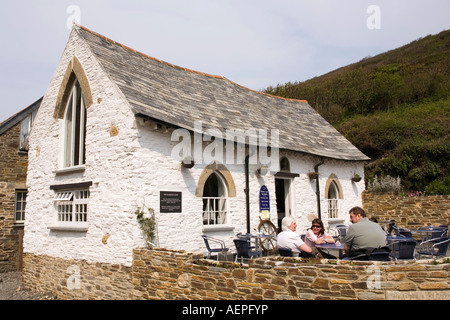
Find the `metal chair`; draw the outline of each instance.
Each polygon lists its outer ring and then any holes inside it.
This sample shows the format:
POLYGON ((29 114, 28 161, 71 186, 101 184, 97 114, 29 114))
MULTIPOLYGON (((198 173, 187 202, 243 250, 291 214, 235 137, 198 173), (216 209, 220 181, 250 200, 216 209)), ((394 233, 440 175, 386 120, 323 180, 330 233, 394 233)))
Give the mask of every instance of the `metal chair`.
POLYGON ((431 256, 434 258, 440 256, 446 257, 447 253, 450 243, 450 237, 440 237, 438 238, 426 240, 420 243, 418 252, 419 258, 420 259, 422 255, 431 256))
POLYGON ((285 248, 278 248, 278 253, 279 251, 280 256, 293 257, 293 253, 291 249, 285 248))
POLYGON ((396 260, 401 259, 415 259, 415 255, 416 241, 412 240, 411 241, 407 240, 403 241, 402 240, 400 241, 395 241, 389 244, 389 246, 393 246, 392 247, 390 255, 392 257, 396 260))
POLYGON ((395 220, 390 220, 388 224, 388 230, 386 231, 387 235, 391 235, 391 234, 393 230, 394 225, 395 227, 395 220))
POLYGON ((438 227, 438 228, 442 228, 443 230, 443 232, 441 236, 443 237, 447 237, 448 235, 448 225, 441 225, 439 226, 438 227))
POLYGON ((342 242, 344 241, 348 228, 348 226, 344 225, 338 225, 334 228, 337 230, 338 236, 338 240, 342 242))
POLYGON ((243 258, 248 258, 253 259, 253 257, 261 255, 261 252, 257 251, 253 251, 251 250, 250 241, 246 239, 234 239, 234 245, 235 243, 237 253, 236 254, 235 262, 237 262, 238 257, 241 257, 241 263, 243 263, 243 258))
POLYGON ((251 250, 255 250, 256 248, 256 242, 255 240, 254 247, 251 242, 251 237, 252 237, 250 233, 237 233, 236 236, 239 239, 244 239, 250 242, 250 246, 249 249, 251 250))
POLYGON ((372 252, 369 256, 369 261, 390 261, 390 252, 386 251, 381 251, 383 252, 372 252))
POLYGON ((224 254, 229 251, 229 248, 226 247, 224 241, 219 239, 204 235, 202 235, 202 237, 205 243, 208 253, 208 260, 211 256, 211 253, 217 253, 217 262, 219 259, 219 255, 220 253, 224 253, 224 254), (210 242, 215 243, 220 245, 220 248, 211 248, 210 243, 210 242))
POLYGON ((427 240, 439 238, 443 237, 447 237, 448 227, 442 226, 424 226, 426 227, 422 227, 418 228, 418 230, 422 230, 423 234, 421 237, 422 240, 427 240))
POLYGON ((388 246, 383 246, 385 247, 375 248, 368 248, 364 250, 366 251, 358 255, 348 258, 346 259, 350 260, 369 261, 390 261, 390 250, 388 246))
POLYGON ((412 232, 410 230, 403 228, 399 228, 399 227, 394 225, 392 228, 393 231, 396 236, 407 237, 412 237, 412 232))
POLYGON ((435 238, 446 237, 447 231, 446 229, 437 227, 433 227, 435 228, 432 228, 432 232, 430 234, 430 238, 435 239, 435 238))

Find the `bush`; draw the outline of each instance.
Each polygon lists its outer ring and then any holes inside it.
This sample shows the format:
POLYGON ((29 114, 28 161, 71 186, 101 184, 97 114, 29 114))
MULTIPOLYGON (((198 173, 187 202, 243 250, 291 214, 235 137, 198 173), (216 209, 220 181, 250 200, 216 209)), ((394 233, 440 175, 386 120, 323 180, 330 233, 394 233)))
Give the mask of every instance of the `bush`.
POLYGON ((400 177, 394 178, 388 175, 383 177, 378 178, 378 176, 375 176, 373 181, 368 183, 368 189, 370 192, 377 193, 390 193, 399 194, 401 191, 401 181, 400 177))
POLYGON ((446 195, 450 194, 450 176, 449 178, 448 176, 443 178, 435 180, 431 183, 425 188, 425 193, 429 195, 446 195))

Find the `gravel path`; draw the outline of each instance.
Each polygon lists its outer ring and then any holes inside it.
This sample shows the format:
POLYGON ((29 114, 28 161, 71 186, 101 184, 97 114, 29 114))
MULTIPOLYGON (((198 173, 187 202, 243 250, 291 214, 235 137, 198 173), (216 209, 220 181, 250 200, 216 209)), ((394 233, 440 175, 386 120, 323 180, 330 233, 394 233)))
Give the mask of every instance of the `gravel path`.
POLYGON ((0 300, 54 300, 51 294, 44 294, 27 291, 23 290, 22 285, 22 278, 21 272, 8 272, 6 273, 0 273, 0 300))

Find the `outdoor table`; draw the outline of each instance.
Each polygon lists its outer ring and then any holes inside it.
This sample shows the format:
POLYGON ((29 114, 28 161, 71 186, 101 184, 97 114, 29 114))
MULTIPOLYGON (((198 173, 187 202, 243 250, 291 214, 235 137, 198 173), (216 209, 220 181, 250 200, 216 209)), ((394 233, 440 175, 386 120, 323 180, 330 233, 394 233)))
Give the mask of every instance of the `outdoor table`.
POLYGON ((327 250, 329 254, 330 249, 331 250, 338 250, 339 252, 339 259, 342 259, 344 254, 344 243, 338 243, 340 244, 332 243, 326 243, 324 244, 315 244, 316 248, 319 248, 327 250))
POLYGON ((238 233, 236 236, 239 238, 244 239, 248 239, 250 242, 252 238, 253 239, 255 246, 255 251, 262 253, 260 254, 262 255, 263 248, 261 246, 261 241, 262 241, 269 238, 273 238, 273 235, 259 234, 253 234, 245 233, 247 234, 238 233))
POLYGON ((394 241, 415 241, 415 239, 411 237, 398 236, 394 235, 392 236, 388 236, 386 237, 388 244, 394 241))
POLYGON ((250 237, 254 239, 255 243, 255 247, 256 251, 262 252, 261 253, 262 256, 263 249, 261 245, 261 242, 266 239, 273 238, 273 235, 259 234, 250 234, 250 237))
POLYGON ((391 235, 393 236, 387 236, 386 238, 388 246, 393 243, 392 249, 390 250, 394 251, 398 251, 398 247, 399 247, 397 243, 399 242, 406 241, 416 241, 415 239, 411 237, 407 237, 401 236, 391 235))
POLYGON ((435 227, 431 227, 429 228, 420 229, 414 230, 409 230, 414 234, 418 234, 420 238, 421 242, 422 241, 428 240, 432 238, 440 237, 440 235, 438 236, 433 236, 433 234, 439 234, 439 232, 444 233, 445 228, 435 227))

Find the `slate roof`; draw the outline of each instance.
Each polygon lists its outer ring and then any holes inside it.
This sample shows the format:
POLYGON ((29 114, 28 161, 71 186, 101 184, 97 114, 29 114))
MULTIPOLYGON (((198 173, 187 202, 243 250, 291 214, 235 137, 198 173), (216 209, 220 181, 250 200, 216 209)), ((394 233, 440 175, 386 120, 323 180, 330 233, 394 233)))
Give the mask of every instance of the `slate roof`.
POLYGON ((38 109, 39 109, 41 103, 43 99, 43 97, 42 97, 29 106, 7 119, 0 123, 0 135, 4 134, 7 131, 22 121, 32 113, 38 109))
POLYGON ((265 129, 269 132, 274 129, 279 129, 279 148, 302 152, 314 155, 345 160, 365 160, 369 159, 314 110, 306 101, 286 99, 272 96, 245 88, 223 77, 210 75, 176 66, 143 54, 76 24, 73 28, 89 46, 92 52, 109 76, 123 93, 136 114, 141 114, 183 128, 194 131, 194 121, 203 121, 203 130, 210 128, 217 128, 225 135, 225 129, 265 129))

